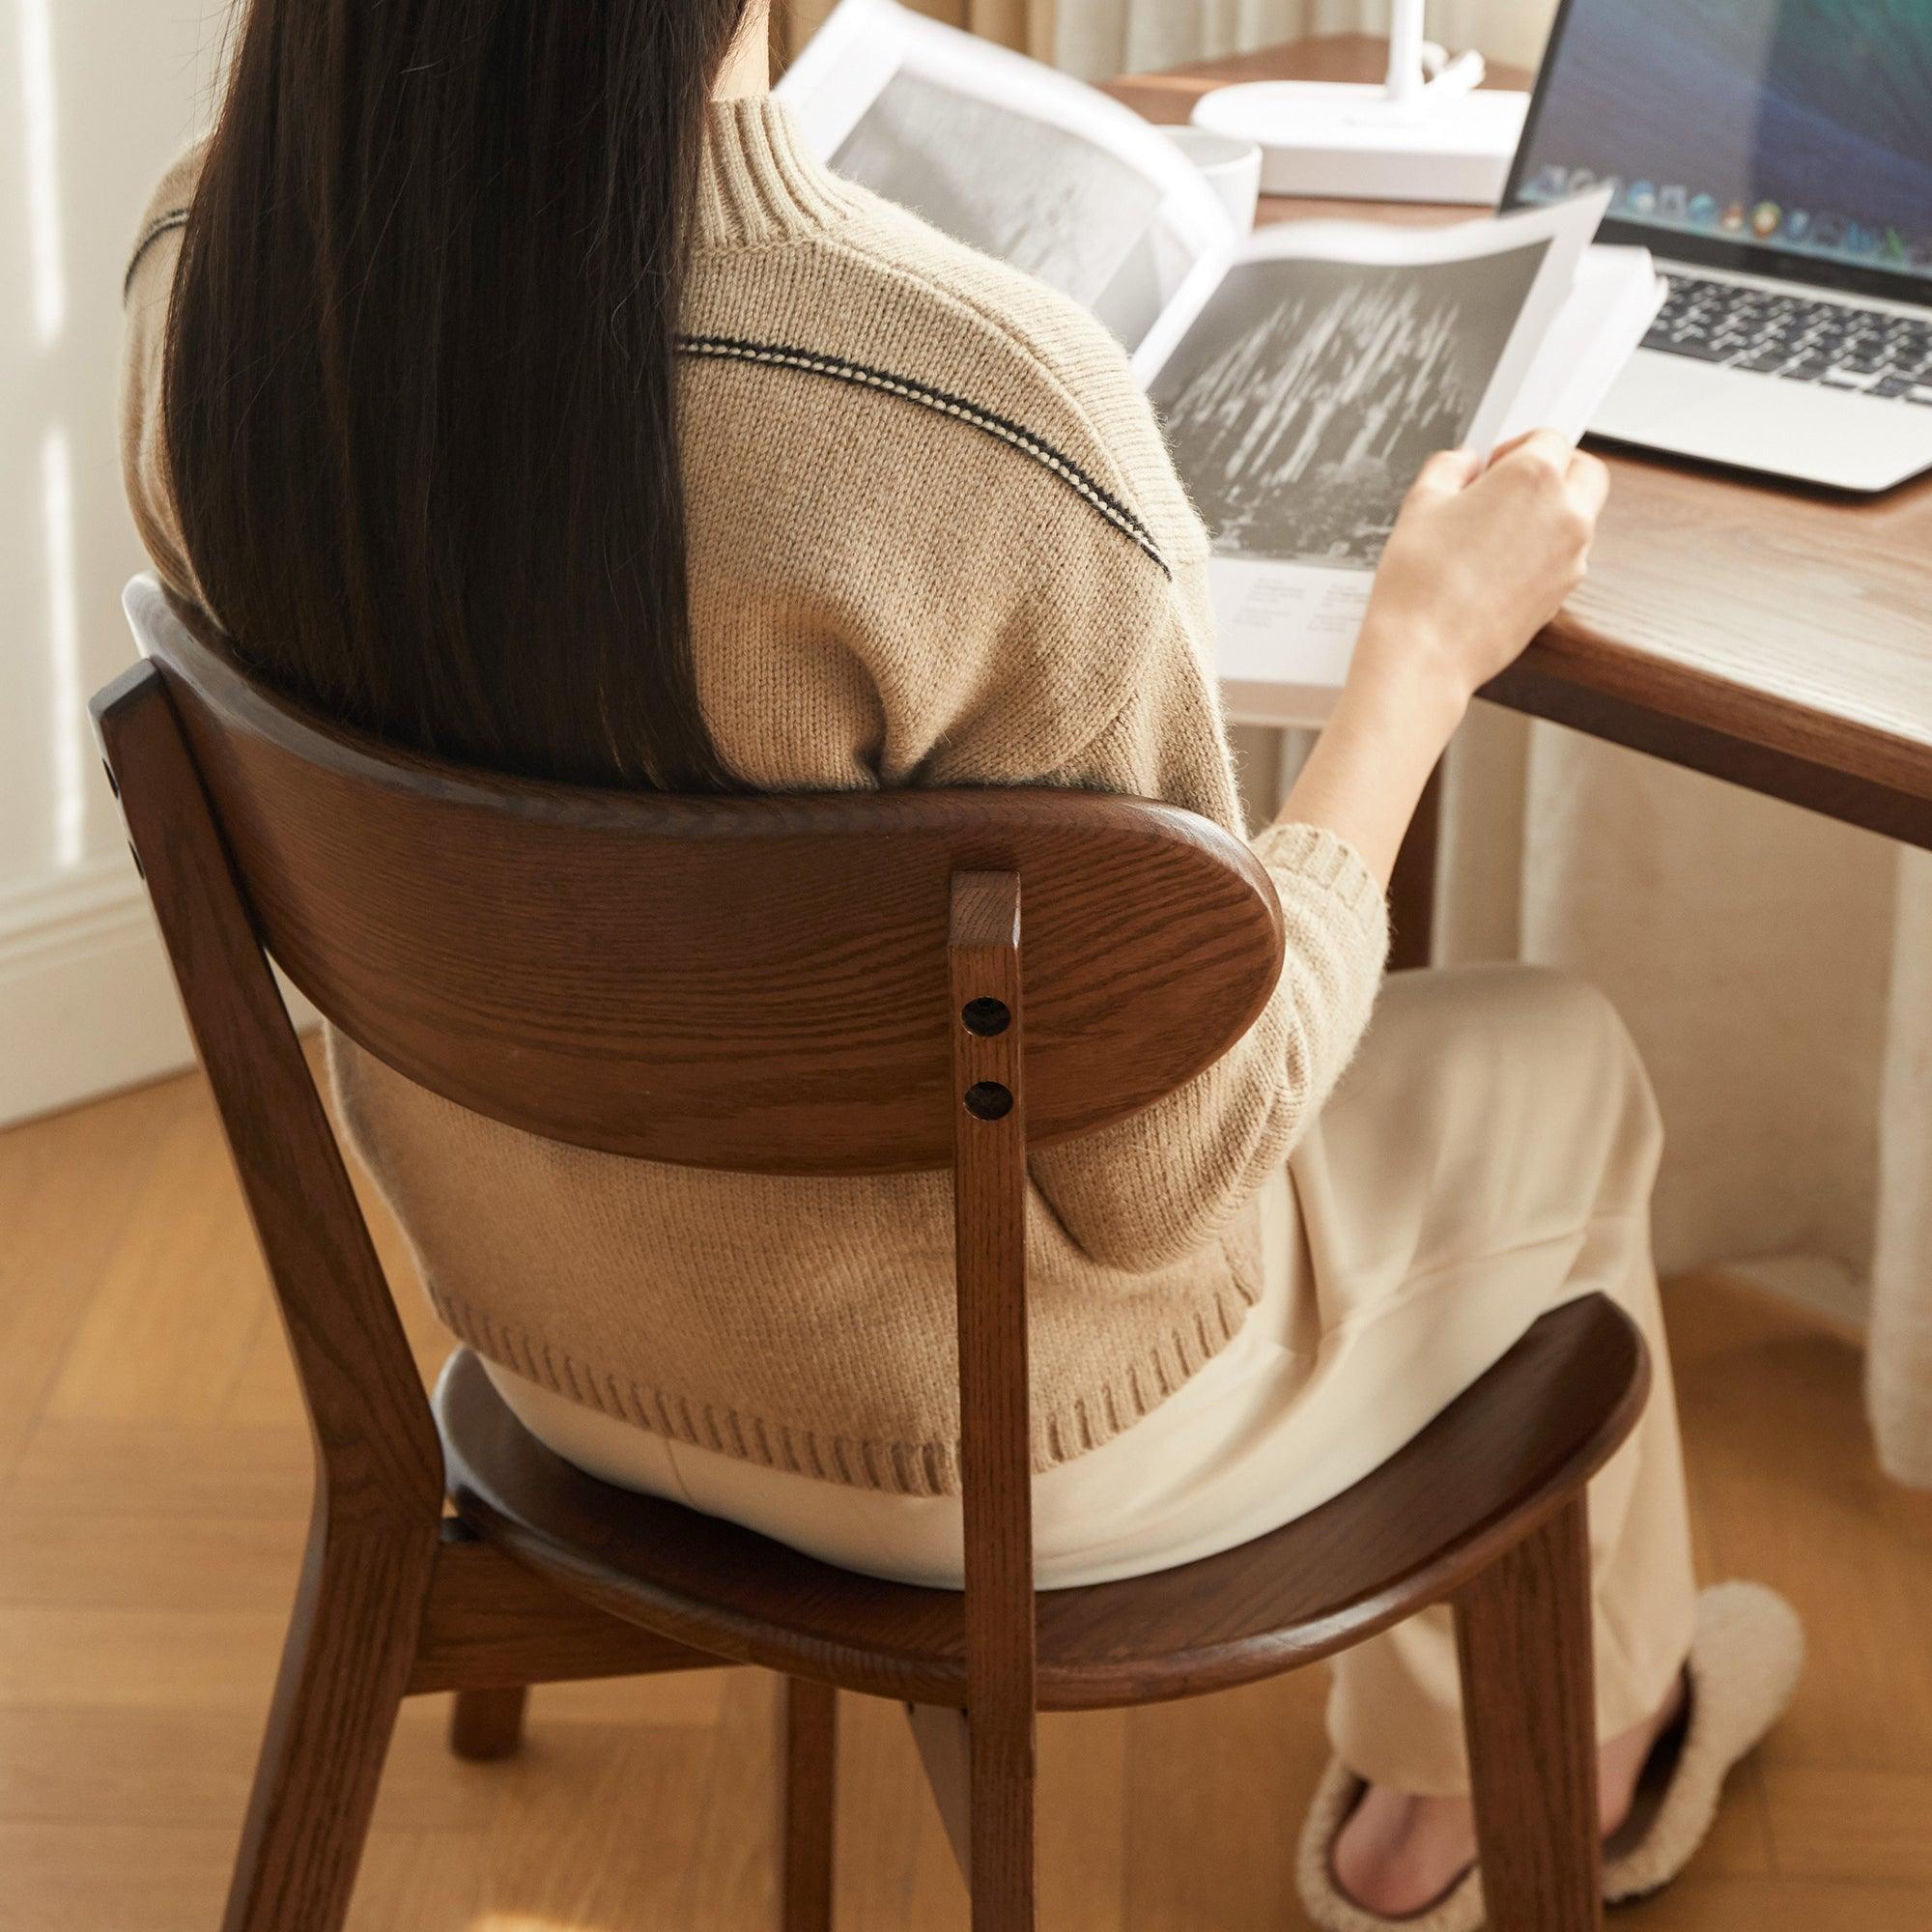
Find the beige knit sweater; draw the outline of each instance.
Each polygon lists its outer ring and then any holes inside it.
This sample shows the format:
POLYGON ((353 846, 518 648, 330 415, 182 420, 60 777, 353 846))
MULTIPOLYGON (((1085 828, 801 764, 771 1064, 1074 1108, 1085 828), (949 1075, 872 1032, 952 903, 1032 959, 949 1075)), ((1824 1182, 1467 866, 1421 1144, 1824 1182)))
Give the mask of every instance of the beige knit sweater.
MULTIPOLYGON (((808 156, 781 106, 757 99, 713 107, 685 329, 682 395, 696 669, 707 721, 729 765, 761 788, 824 789, 1046 781, 1166 799, 1238 831, 1237 801, 1216 698, 1203 532, 1118 346, 1084 311, 833 177, 808 156)), ((682 1441, 841 1483, 919 1494, 957 1491, 950 1179, 944 1173, 831 1180, 744 1176, 624 1160, 526 1136, 422 1092, 336 1035, 330 1041, 337 1095, 351 1137, 402 1220, 442 1320, 487 1357, 566 1397, 682 1441)), ((1276 996, 1249 1037, 1192 1084, 1134 1120, 1033 1156, 1029 1223, 1037 1465, 1045 1467, 1094 1448, 1158 1406, 1234 1336, 1258 1290, 1256 1193, 1341 1073, 1368 1018, 1386 951, 1383 895, 1354 853, 1325 831, 1287 825, 1256 840, 1287 918, 1287 961, 1276 996)), ((158 389, 161 328, 197 156, 190 153, 157 188, 129 275, 124 421, 128 485, 141 532, 163 578, 194 594, 165 480, 158 389)))

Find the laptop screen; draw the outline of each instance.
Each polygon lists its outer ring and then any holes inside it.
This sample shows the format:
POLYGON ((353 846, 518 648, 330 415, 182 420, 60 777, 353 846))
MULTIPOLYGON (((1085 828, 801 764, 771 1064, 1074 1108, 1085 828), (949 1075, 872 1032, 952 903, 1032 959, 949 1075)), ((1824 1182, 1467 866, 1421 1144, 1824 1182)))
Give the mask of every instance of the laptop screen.
POLYGON ((1566 0, 1553 31, 1505 204, 1553 201, 1607 182, 1614 191, 1604 239, 1644 242, 1662 255, 1919 299, 1932 282, 1932 0, 1566 0))

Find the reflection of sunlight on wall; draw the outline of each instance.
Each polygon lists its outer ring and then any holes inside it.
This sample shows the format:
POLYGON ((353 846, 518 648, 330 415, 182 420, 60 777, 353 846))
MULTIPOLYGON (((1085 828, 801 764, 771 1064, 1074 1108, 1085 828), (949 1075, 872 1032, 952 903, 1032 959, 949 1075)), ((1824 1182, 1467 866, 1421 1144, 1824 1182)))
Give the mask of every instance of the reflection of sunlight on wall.
MULTIPOLYGON (((75 578, 74 497, 71 455, 66 429, 57 423, 46 430, 41 448, 41 494, 47 603, 50 711, 47 725, 52 757, 54 859, 63 869, 77 865, 83 856, 86 804, 82 726, 84 698, 75 578)), ((57 166, 56 91, 51 0, 15 0, 21 81, 21 117, 32 303, 37 339, 44 351, 57 343, 66 323, 66 290, 57 166)))
POLYGON ((51 713, 48 723, 53 757, 55 859, 62 868, 75 866, 82 860, 86 800, 82 730, 84 697, 76 599, 71 457, 65 428, 57 424, 47 431, 42 445, 42 503, 49 644, 51 713))
POLYGON ((55 110, 55 73, 52 40, 51 0, 15 0, 20 47, 21 101, 34 313, 38 337, 43 348, 59 337, 65 319, 66 294, 58 191, 55 110))

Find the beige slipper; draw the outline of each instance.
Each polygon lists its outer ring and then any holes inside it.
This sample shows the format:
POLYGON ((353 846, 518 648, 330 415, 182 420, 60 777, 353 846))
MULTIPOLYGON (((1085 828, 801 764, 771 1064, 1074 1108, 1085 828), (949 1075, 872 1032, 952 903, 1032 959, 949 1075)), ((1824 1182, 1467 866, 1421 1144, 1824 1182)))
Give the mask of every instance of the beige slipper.
POLYGON ((1733 1768, 1757 1746, 1789 1704, 1804 1665, 1804 1636, 1797 1612, 1779 1594, 1758 1583, 1734 1581, 1711 1587, 1698 1598, 1696 1629, 1687 1665, 1689 1694, 1686 1718, 1658 1742, 1644 1770, 1631 1816, 1605 1845, 1603 1891, 1610 1904, 1635 1899, 1661 1889, 1685 1868, 1712 1828, 1725 1779, 1733 1768))
MULTIPOLYGON (((1681 1872, 1708 1834, 1728 1772, 1758 1744, 1789 1703, 1803 1666, 1804 1634, 1795 1610, 1776 1593, 1759 1584, 1729 1581, 1700 1594, 1696 1629, 1686 1668, 1689 1690, 1686 1717, 1659 1741, 1643 1773, 1632 1815, 1605 1846, 1604 1891, 1607 1903, 1627 1901, 1659 1889, 1681 1872)), ((1369 1911, 1350 1899, 1336 1882, 1332 1863, 1333 1844, 1365 1787, 1340 1761, 1331 1759, 1315 1795, 1300 1839, 1296 1881, 1305 1912, 1321 1932, 1479 1932, 1486 1918, 1480 1874, 1469 1869, 1433 1905, 1396 1918, 1369 1911)))
POLYGON ((1296 1872, 1299 1894, 1309 1920, 1323 1932, 1480 1932, 1486 1914, 1479 1871, 1472 1865, 1432 1904, 1413 1914, 1391 1918, 1360 1906, 1342 1889, 1333 1869, 1333 1850, 1340 1832, 1358 1803, 1366 1785, 1338 1759, 1331 1757, 1312 1803, 1300 1838, 1296 1872))

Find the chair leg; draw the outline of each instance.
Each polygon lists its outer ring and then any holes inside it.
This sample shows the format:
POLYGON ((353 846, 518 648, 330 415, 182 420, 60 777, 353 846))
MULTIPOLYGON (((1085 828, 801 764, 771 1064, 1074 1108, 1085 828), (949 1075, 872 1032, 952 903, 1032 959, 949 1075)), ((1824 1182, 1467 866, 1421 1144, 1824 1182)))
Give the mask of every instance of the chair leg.
POLYGON ((472 1761, 498 1760, 514 1754, 521 1747, 527 1692, 526 1687, 511 1687, 460 1690, 455 1693, 449 1726, 449 1744, 454 1755, 472 1761))
POLYGON ((223 1932, 341 1932, 393 1725, 409 1679, 435 1553, 434 1520, 418 1534, 383 1524, 333 1535, 321 1520, 313 1527, 269 1718, 223 1921, 223 1932))
POLYGON ((837 1692, 834 1686, 788 1676, 783 1680, 780 1710, 781 1790, 780 1826, 781 1920, 782 1932, 829 1932, 832 1925, 836 1777, 837 1692))
POLYGON ((1487 1568, 1455 1601, 1459 1655, 1483 1876, 1491 1932, 1598 1932, 1602 1924, 1601 1854, 1586 1500, 1580 1492, 1548 1522, 1487 1568))
POLYGON ((973 1932, 1032 1932, 1036 1910, 1035 1776, 1035 1724, 1025 1707, 1011 1714, 1004 1735, 996 1721, 976 1726, 968 1714, 947 1707, 907 1705, 907 1717, 948 1836, 971 1895, 973 1932))
POLYGON ((1031 1709, 1010 1713, 968 1714, 970 1798, 968 1829, 970 1858, 971 1921, 973 1932, 1033 1932, 1036 1911, 1036 1800, 1035 1723, 1031 1709))

